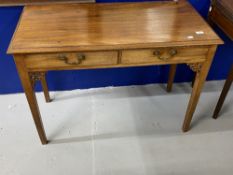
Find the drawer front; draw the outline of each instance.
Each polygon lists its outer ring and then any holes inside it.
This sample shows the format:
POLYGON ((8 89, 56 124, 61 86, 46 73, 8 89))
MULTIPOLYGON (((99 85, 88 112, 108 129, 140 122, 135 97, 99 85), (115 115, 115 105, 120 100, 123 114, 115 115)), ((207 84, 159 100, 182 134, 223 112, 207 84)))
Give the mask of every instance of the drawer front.
POLYGON ((59 69, 68 69, 96 67, 101 67, 113 65, 116 65, 118 61, 118 52, 116 51, 103 51, 99 52, 88 52, 68 53, 44 54, 38 54, 26 55, 25 58, 25 63, 28 69, 52 69, 50 70, 59 69))
POLYGON ((121 59, 121 63, 124 64, 137 64, 141 65, 146 64, 150 65, 151 64, 163 64, 178 63, 197 62, 201 62, 205 61, 208 50, 208 47, 190 47, 170 48, 162 48, 148 49, 130 50, 126 50, 122 51, 121 59))

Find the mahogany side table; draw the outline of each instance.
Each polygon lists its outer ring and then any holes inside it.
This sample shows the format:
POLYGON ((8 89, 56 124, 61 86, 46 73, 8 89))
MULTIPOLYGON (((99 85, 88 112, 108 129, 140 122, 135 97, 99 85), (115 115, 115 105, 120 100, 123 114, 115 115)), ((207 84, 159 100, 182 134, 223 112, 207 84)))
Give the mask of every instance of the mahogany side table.
POLYGON ((191 120, 197 105, 199 97, 214 56, 217 45, 224 43, 186 0, 180 0, 179 3, 171 2, 117 3, 75 4, 28 6, 24 7, 22 15, 8 50, 8 54, 13 54, 15 62, 31 111, 42 144, 48 144, 34 90, 34 85, 36 81, 41 81, 43 85, 46 99, 50 101, 48 90, 45 79, 45 72, 52 70, 68 70, 124 67, 175 64, 187 64, 197 75, 184 119, 182 130, 185 132, 189 130, 191 120))

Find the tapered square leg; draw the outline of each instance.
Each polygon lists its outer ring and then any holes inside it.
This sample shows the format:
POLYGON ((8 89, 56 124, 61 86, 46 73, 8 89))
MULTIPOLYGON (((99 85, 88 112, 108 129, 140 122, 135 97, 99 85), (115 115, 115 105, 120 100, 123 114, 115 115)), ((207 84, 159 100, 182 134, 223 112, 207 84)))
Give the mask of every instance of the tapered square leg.
POLYGON ((51 102, 52 101, 50 97, 48 88, 46 78, 46 74, 44 71, 41 77, 41 81, 40 79, 42 87, 44 94, 46 102, 51 102))
POLYGON ((30 74, 25 66, 23 56, 19 55, 14 55, 14 58, 17 68, 21 81, 22 85, 24 89, 27 100, 31 111, 36 128, 42 144, 47 144, 48 142, 44 129, 44 128, 41 117, 37 101, 34 90, 34 86, 33 81, 31 78, 30 74))
POLYGON ((168 79, 167 88, 167 92, 171 92, 174 80, 176 72, 177 66, 177 64, 173 64, 171 65, 170 66, 169 75, 168 79))
POLYGON ((196 75, 192 92, 189 102, 186 112, 183 124, 182 130, 185 132, 186 132, 189 130, 191 121, 195 110, 201 93, 201 91, 205 81, 211 65, 215 52, 217 47, 212 45, 208 52, 207 59, 206 61, 202 63, 198 63, 190 64, 189 65, 192 70, 196 72, 196 75))
POLYGON ((196 77, 196 74, 194 74, 193 77, 191 84, 192 89, 193 88, 196 77))
POLYGON ((40 81, 41 83, 45 98, 46 102, 50 102, 52 101, 50 97, 47 84, 46 79, 46 72, 30 72, 29 75, 30 73, 30 77, 32 81, 33 86, 35 86, 36 83, 40 81))
POLYGON ((233 80, 233 64, 230 71, 230 72, 225 83, 224 87, 222 91, 219 99, 214 112, 213 117, 215 119, 217 119, 219 113, 222 107, 226 97, 232 84, 233 80))

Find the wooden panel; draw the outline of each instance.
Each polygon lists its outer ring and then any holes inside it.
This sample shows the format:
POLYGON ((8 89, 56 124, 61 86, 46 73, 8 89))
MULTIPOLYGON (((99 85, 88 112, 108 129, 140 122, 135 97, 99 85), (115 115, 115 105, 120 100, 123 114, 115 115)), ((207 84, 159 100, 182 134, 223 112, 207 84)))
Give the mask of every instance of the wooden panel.
POLYGON ((111 65, 116 65, 118 61, 118 52, 114 51, 108 51, 106 52, 84 52, 80 53, 50 54, 39 54, 25 55, 25 64, 27 68, 32 70, 36 70, 41 69, 39 70, 46 69, 50 70, 63 69, 75 69, 80 68, 97 67, 111 65), (81 55, 86 56, 84 57, 86 58, 79 62, 78 63, 77 59, 79 55, 81 55))
POLYGON ((220 27, 231 39, 232 41, 233 39, 233 21, 232 21, 226 17, 216 8, 214 6, 211 11, 209 13, 209 19, 220 27))
POLYGON ((122 51, 121 63, 124 64, 143 64, 141 63, 149 64, 153 63, 160 64, 182 63, 193 62, 201 62, 205 61, 207 52, 208 52, 208 47, 183 47, 181 48, 163 48, 149 49, 129 50, 122 51), (157 51, 161 53, 160 57, 163 58, 170 57, 170 56, 169 52, 172 50, 176 50, 177 54, 166 60, 160 59, 159 59, 157 55, 153 54, 157 51))
POLYGON ((175 48, 177 50, 177 54, 167 60, 162 60, 158 58, 158 56, 154 55, 154 52, 159 50, 161 53, 161 58, 170 56, 168 54, 173 48, 166 48, 144 49, 137 49, 114 51, 83 52, 62 53, 40 54, 27 54, 24 56, 25 60, 25 64, 30 71, 60 70, 73 69, 101 68, 116 67, 142 66, 151 65, 174 64, 183 63, 189 63, 204 62, 206 59, 206 55, 208 51, 208 46, 203 46, 201 47, 189 47, 175 48), (79 62, 77 57, 81 55, 85 55, 85 59, 79 62))
POLYGON ((95 0, 0 0, 0 6, 16 6, 33 5, 37 5, 48 4, 57 3, 55 4, 60 3, 80 3, 95 2, 95 0))
POLYGON ((221 44, 222 42, 219 38, 194 9, 189 3, 184 0, 180 0, 179 3, 163 2, 124 3, 113 3, 74 4, 31 6, 25 6, 21 19, 9 48, 8 53, 15 53, 56 52, 84 51, 120 49, 145 48, 179 46, 202 45, 221 44), (195 32, 202 31, 201 35, 195 32))

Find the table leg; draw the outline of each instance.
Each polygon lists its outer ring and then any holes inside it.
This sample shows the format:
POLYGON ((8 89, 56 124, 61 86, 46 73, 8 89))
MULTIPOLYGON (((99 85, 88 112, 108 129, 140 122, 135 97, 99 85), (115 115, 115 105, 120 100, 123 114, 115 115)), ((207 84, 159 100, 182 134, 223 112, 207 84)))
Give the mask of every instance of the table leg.
POLYGON ((167 88, 167 92, 171 92, 173 83, 174 81, 175 76, 177 67, 177 64, 174 64, 170 65, 170 67, 169 74, 167 88))
POLYGON ((189 130, 191 121, 197 105, 200 95, 201 91, 207 76, 213 59, 215 52, 217 47, 212 45, 208 52, 207 56, 207 60, 205 62, 201 63, 188 64, 192 70, 196 72, 196 75, 194 84, 188 106, 186 112, 185 118, 183 124, 183 131, 186 132, 189 130))
POLYGON ((194 87, 194 83, 196 78, 196 74, 194 74, 193 77, 191 84, 192 89, 194 87))
POLYGON ((214 119, 217 119, 219 113, 221 109, 227 95, 233 81, 233 65, 231 69, 231 70, 228 76, 223 89, 221 93, 220 97, 216 106, 213 116, 214 119))
POLYGON ((47 73, 43 72, 40 80, 41 82, 42 88, 44 93, 45 99, 47 103, 52 101, 50 97, 47 84, 46 79, 46 74, 47 73))
POLYGON ((213 12, 212 11, 213 9, 211 7, 212 10, 208 12, 207 20, 208 24, 212 27, 214 27, 214 23, 212 19, 213 12))
POLYGON ((33 86, 35 86, 36 82, 39 82, 40 80, 41 83, 45 98, 46 102, 51 102, 51 100, 49 94, 48 88, 46 80, 46 72, 30 72, 29 75, 30 73, 30 77, 32 81, 33 86))
POLYGON ((42 144, 47 144, 48 142, 44 129, 40 113, 36 98, 34 90, 33 80, 31 78, 30 74, 27 69, 24 63, 24 58, 23 56, 15 55, 14 58, 17 68, 21 81, 22 85, 24 89, 27 100, 32 114, 33 118, 35 124, 42 144))

